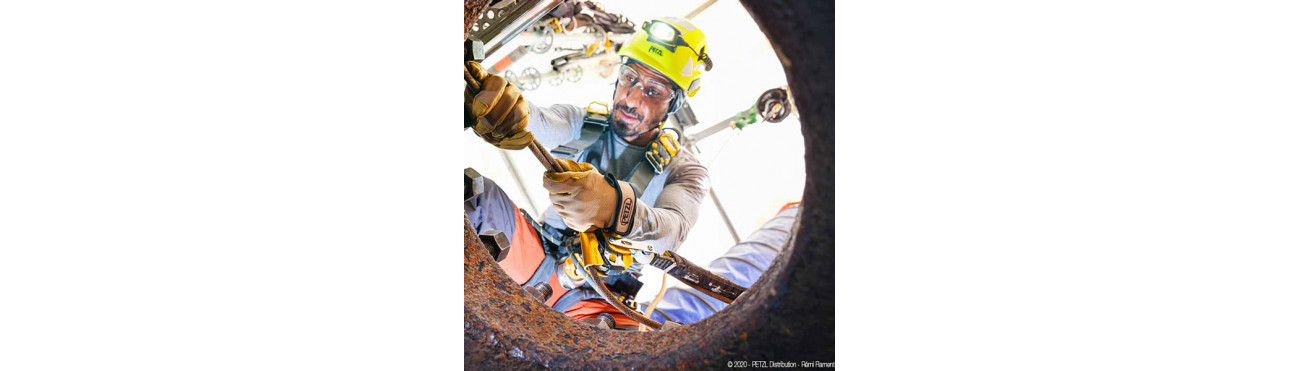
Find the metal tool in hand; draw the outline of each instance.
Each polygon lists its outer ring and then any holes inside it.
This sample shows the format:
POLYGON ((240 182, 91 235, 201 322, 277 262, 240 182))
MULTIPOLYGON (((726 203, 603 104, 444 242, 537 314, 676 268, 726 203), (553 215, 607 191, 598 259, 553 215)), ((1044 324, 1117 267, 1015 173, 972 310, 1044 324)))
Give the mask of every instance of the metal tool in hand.
MULTIPOLYGON (((557 172, 561 172, 565 171, 549 152, 544 149, 536 139, 528 143, 528 147, 534 155, 538 158, 549 171, 557 172)), ((483 43, 475 38, 470 38, 465 41, 465 61, 471 61, 482 62, 484 58, 483 43)), ((466 83, 472 90, 477 91, 482 89, 477 79, 470 75, 469 71, 464 71, 464 78, 466 83)))

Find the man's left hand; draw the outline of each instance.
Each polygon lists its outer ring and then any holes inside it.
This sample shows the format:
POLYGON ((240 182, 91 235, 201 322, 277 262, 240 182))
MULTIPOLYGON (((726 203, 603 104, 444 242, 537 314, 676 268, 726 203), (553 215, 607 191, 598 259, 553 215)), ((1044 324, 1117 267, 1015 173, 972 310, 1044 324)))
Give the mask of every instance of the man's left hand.
POLYGON ((603 177, 591 164, 579 163, 558 157, 556 161, 567 171, 561 172, 546 172, 543 185, 548 191, 551 202, 567 226, 577 231, 583 232, 598 228, 604 228, 610 225, 618 205, 618 191, 606 181, 603 177))

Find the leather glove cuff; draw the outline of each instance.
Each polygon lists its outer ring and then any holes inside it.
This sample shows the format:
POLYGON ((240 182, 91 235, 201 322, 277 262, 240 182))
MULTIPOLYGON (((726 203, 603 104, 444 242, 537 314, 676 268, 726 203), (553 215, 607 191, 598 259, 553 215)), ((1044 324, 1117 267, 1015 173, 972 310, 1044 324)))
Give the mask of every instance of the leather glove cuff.
POLYGON ((635 192, 629 183, 619 181, 614 178, 612 174, 607 173, 604 177, 605 181, 615 189, 617 200, 612 220, 608 227, 616 234, 624 236, 631 233, 633 225, 636 205, 637 204, 635 192))

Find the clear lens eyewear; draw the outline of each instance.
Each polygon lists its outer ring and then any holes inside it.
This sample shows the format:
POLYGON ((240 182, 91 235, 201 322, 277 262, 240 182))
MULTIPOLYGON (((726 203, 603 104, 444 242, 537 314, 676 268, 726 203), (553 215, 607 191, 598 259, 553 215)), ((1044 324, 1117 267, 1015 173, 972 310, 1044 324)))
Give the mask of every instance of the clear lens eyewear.
POLYGON ((657 81, 645 79, 642 79, 638 72, 626 65, 621 68, 618 82, 620 87, 626 89, 631 89, 640 86, 642 98, 654 101, 665 101, 670 100, 674 97, 675 93, 671 88, 657 81))

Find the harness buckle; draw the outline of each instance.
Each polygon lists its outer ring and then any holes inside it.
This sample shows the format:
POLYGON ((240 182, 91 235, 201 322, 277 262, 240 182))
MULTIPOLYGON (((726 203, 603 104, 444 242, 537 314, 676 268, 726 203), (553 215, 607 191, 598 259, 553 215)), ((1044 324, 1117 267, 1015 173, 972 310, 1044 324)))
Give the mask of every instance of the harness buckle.
POLYGON ((609 116, 610 110, 609 106, 607 103, 596 101, 592 101, 586 108, 587 113, 605 116, 609 116), (596 107, 603 107, 603 109, 596 109, 596 107))
POLYGON ((646 153, 646 158, 656 174, 662 173, 671 160, 680 150, 680 146, 673 136, 670 135, 660 134, 656 141, 652 142, 646 153))

